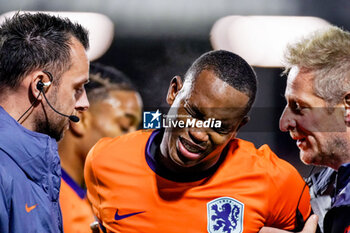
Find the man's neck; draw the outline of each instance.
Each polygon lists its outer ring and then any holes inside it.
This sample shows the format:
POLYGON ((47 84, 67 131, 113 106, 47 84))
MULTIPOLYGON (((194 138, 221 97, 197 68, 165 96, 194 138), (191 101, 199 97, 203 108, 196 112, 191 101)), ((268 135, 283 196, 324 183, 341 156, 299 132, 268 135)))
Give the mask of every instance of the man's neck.
POLYGON ((59 141, 59 147, 58 151, 61 159, 61 166, 75 182, 82 187, 84 186, 84 178, 83 174, 84 170, 84 164, 82 160, 82 156, 79 155, 80 152, 79 147, 75 146, 77 145, 74 138, 69 131, 67 131, 64 138, 60 143, 59 141))
MULTIPOLYGON (((0 99, 0 104, 9 115, 17 121, 18 121, 21 116, 30 108, 31 104, 28 99, 28 98, 16 92, 10 92, 6 91, 1 94, 0 99)), ((33 111, 35 111, 34 107, 25 114, 19 122, 22 126, 32 131, 35 131, 33 118, 34 119, 34 115, 33 111)))

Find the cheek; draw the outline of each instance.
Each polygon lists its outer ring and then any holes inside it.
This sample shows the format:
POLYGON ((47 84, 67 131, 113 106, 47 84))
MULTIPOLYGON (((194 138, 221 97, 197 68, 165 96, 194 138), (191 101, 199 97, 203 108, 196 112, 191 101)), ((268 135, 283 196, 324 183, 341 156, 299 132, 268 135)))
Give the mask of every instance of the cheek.
POLYGON ((344 132, 346 129, 344 122, 340 120, 342 120, 342 118, 338 119, 340 117, 336 117, 336 115, 327 113, 325 109, 321 108, 323 109, 317 109, 313 112, 307 115, 300 117, 297 122, 299 126, 300 127, 307 130, 308 131, 313 134, 327 132, 344 132))
POLYGON ((74 96, 75 91, 70 88, 66 87, 68 88, 64 88, 64 93, 62 93, 62 96, 64 96, 65 100, 70 103, 72 103, 76 101, 75 98, 75 94, 74 96))
POLYGON ((315 142, 313 143, 317 143, 317 147, 318 146, 320 150, 324 150, 325 147, 328 147, 328 141, 332 139, 333 138, 332 135, 333 135, 332 133, 324 132, 317 132, 315 133, 314 134, 314 138, 315 142))
POLYGON ((230 135, 226 135, 224 136, 216 133, 211 135, 211 138, 213 145, 214 148, 220 148, 225 146, 228 142, 232 136, 230 135))
POLYGON ((179 134, 178 136, 178 132, 174 131, 170 131, 167 136, 168 140, 168 148, 171 154, 172 153, 177 153, 177 141, 179 134))
POLYGON ((119 125, 117 123, 109 121, 104 121, 106 122, 100 122, 100 131, 103 135, 103 137, 114 137, 119 136, 121 135, 121 131, 119 125))
POLYGON ((298 128, 304 129, 305 130, 311 133, 318 132, 320 131, 319 126, 320 128, 319 122, 322 120, 318 117, 313 115, 305 115, 307 116, 302 116, 297 119, 296 120, 298 128))

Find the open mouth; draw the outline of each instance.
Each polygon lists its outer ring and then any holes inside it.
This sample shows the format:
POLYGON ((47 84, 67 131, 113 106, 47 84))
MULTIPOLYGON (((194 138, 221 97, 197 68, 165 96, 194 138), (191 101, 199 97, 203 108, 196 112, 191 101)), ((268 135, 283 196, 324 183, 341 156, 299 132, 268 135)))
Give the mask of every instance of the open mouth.
POLYGON ((180 152, 182 156, 189 160, 196 160, 201 157, 202 154, 205 150, 205 148, 188 141, 180 136, 177 142, 177 148, 179 152, 180 152))
POLYGON ((307 141, 305 137, 301 137, 303 138, 297 138, 293 139, 296 140, 296 145, 297 143, 298 148, 303 149, 307 147, 307 141))

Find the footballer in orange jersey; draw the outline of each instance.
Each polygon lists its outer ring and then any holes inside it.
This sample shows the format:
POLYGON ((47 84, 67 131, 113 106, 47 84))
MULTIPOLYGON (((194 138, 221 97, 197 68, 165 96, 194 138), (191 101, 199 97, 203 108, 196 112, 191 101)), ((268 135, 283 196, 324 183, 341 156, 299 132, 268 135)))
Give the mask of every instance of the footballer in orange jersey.
POLYGON ((79 185, 62 169, 62 176, 60 192, 60 205, 62 213, 63 224, 65 232, 83 233, 87 233, 91 232, 90 225, 92 223, 95 221, 93 213, 89 202, 86 197, 86 190, 79 185))
POLYGON ((119 71, 112 67, 105 66, 97 63, 90 64, 90 82, 86 86, 86 90, 90 103, 90 109, 83 113, 78 113, 81 120, 79 123, 71 123, 70 128, 66 133, 59 145, 59 153, 61 158, 62 170, 62 182, 60 193, 60 203, 62 212, 63 224, 64 233, 91 233, 90 224, 95 221, 91 206, 86 197, 86 193, 83 175, 84 162, 88 152, 95 143, 102 137, 112 137, 135 131, 139 125, 141 114, 142 102, 138 93, 133 87, 129 79, 119 71))
POLYGON ((195 61, 186 74, 184 83, 177 75, 171 82, 166 101, 171 105, 166 121, 186 120, 203 122, 192 127, 166 128, 154 131, 140 131, 112 139, 108 138, 100 140, 89 153, 85 166, 85 176, 89 199, 95 214, 106 232, 133 232, 158 233, 162 232, 173 233, 186 232, 197 233, 201 232, 220 233, 250 233, 257 232, 264 226, 271 226, 288 230, 300 229, 311 211, 308 190, 299 174, 291 165, 280 159, 265 145, 257 150, 252 143, 236 138, 237 130, 248 121, 247 114, 254 100, 256 92, 256 79, 254 71, 241 57, 226 51, 214 51, 205 54, 195 61), (210 119, 214 119, 220 122, 219 126, 201 128, 202 123, 210 119))

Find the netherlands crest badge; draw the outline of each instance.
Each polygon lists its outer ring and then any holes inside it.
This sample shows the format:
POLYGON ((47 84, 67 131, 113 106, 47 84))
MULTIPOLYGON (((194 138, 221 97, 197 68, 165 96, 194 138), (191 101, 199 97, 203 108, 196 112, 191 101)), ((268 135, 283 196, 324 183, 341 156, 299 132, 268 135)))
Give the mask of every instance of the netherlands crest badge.
POLYGON ((243 229, 244 204, 232 198, 228 197, 221 197, 211 201, 207 203, 207 211, 208 215, 207 220, 207 228, 209 233, 242 233, 243 229))

